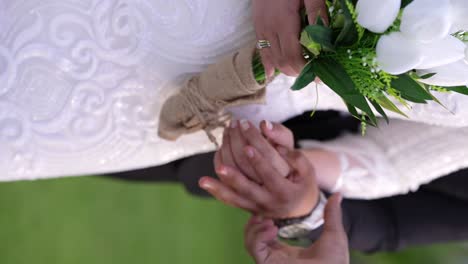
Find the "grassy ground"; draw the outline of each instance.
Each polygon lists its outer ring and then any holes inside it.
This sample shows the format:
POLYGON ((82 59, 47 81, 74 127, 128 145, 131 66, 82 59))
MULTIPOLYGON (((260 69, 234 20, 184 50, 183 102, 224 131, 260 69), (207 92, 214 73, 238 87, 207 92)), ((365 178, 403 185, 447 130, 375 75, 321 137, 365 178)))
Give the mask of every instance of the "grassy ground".
MULTIPOLYGON (((199 263, 207 264, 216 263, 252 263, 242 248, 243 225, 248 216, 242 212, 222 206, 215 201, 198 199, 188 195, 180 186, 168 185, 137 185, 93 177, 64 179, 34 182, 0 183, 0 264, 55 264, 73 264, 168 263, 174 264, 199 263)), ((454 258, 455 263, 464 263, 459 261, 463 255, 458 247, 445 247, 427 248, 395 255, 378 255, 370 259, 355 255, 356 263, 449 263, 432 261, 454 258)))

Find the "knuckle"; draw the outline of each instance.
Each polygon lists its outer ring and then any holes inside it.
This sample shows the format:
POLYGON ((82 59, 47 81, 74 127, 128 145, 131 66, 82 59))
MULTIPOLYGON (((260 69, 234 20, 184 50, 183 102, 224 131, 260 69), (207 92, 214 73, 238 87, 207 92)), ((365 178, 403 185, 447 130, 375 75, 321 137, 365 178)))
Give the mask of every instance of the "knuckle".
POLYGON ((273 206, 274 208, 275 202, 275 201, 271 199, 262 199, 258 201, 257 200, 257 205, 260 210, 264 210, 263 211, 272 209, 273 206))
MULTIPOLYGON (((237 168, 241 168, 240 172, 241 171, 245 171, 245 167, 246 169, 248 165, 249 165, 247 160, 242 156, 235 155, 234 158, 235 162, 237 166, 237 168)), ((233 177, 237 179, 240 177, 233 177)))
POLYGON ((278 58, 276 63, 278 66, 278 68, 283 69, 287 68, 289 66, 288 61, 286 57, 282 57, 278 58))
POLYGON ((260 50, 260 52, 261 58, 263 63, 271 63, 272 61, 271 53, 266 49, 264 49, 260 50))
POLYGON ((218 197, 222 202, 229 204, 231 201, 232 200, 231 195, 225 192, 221 193, 220 193, 218 197))
POLYGON ((258 207, 259 207, 259 211, 265 213, 270 213, 274 211, 275 209, 275 207, 273 205, 269 204, 259 204, 258 207))
POLYGON ((290 201, 290 197, 287 192, 282 191, 278 191, 276 195, 277 199, 280 203, 285 203, 290 201))
POLYGON ((244 197, 252 197, 253 195, 252 191, 248 188, 246 188, 246 187, 242 182, 238 181, 236 188, 240 194, 244 197))
POLYGON ((299 161, 299 160, 302 155, 303 154, 299 151, 297 150, 295 150, 290 153, 290 158, 296 162, 299 161))
POLYGON ((262 159, 259 153, 257 152, 255 152, 255 156, 254 154, 250 159, 251 159, 251 164, 259 170, 257 171, 262 171, 263 167, 262 159))
POLYGON ((304 164, 308 164, 308 160, 306 156, 301 152, 300 153, 299 150, 296 158, 297 162, 304 165, 304 164))
POLYGON ((304 155, 302 151, 296 150, 295 152, 296 156, 296 159, 300 161, 302 161, 306 160, 306 158, 305 153, 304 155))

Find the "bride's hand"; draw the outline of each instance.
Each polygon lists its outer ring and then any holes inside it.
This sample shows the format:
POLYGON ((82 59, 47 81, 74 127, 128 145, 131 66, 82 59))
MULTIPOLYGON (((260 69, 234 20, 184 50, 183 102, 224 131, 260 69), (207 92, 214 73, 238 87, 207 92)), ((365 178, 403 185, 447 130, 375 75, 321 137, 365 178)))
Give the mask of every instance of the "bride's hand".
POLYGON ((272 47, 261 49, 260 52, 267 76, 271 78, 274 74, 275 68, 279 70, 283 73, 290 76, 298 76, 302 69, 305 63, 302 53, 302 48, 299 41, 301 29, 301 23, 300 10, 304 5, 309 16, 309 23, 315 23, 315 19, 319 14, 326 19, 326 5, 324 0, 253 0, 253 17, 257 40, 268 40, 272 47))
POLYGON ((247 121, 232 121, 230 128, 226 128, 223 137, 222 145, 216 154, 214 162, 217 169, 222 165, 226 165, 237 169, 252 180, 261 184, 261 180, 257 175, 244 154, 244 149, 248 144, 262 146, 262 150, 266 153, 268 153, 274 168, 282 175, 287 176, 290 172, 289 166, 284 159, 274 150, 283 148, 290 149, 294 149, 294 138, 292 132, 288 129, 280 124, 263 121, 260 126, 262 134, 247 121), (256 131, 251 138, 247 138, 242 134, 242 128, 246 126, 256 131))
POLYGON ((260 52, 267 76, 272 78, 275 68, 287 75, 292 76, 297 76, 300 72, 305 63, 302 53, 302 49, 299 40, 301 22, 300 17, 301 0, 253 0, 253 17, 257 40, 266 40, 271 43, 271 47, 262 49, 261 48, 260 52))

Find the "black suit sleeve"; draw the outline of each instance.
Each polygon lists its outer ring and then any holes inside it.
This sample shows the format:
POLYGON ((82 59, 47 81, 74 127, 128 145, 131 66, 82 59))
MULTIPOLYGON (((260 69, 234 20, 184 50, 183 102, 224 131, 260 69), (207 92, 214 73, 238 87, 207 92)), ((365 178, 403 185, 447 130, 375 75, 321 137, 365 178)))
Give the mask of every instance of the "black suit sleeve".
POLYGON ((468 240, 468 201, 455 196, 422 188, 420 191, 406 195, 370 201, 354 200, 344 200, 342 206, 345 229, 349 237, 350 248, 360 251, 367 252, 396 251, 412 246, 454 241, 468 240))

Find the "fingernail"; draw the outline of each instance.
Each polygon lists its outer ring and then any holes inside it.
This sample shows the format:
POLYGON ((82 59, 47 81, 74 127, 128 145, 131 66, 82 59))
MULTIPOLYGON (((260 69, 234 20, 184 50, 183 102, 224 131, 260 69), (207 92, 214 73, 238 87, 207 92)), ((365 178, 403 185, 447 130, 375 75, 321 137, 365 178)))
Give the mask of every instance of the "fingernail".
POLYGON ((250 127, 250 125, 248 121, 244 119, 243 118, 240 122, 240 124, 241 128, 245 131, 249 129, 250 127))
POLYGON ((213 187, 211 183, 209 182, 202 182, 201 185, 202 188, 205 189, 213 189, 213 187))
POLYGON ((250 148, 246 148, 245 153, 246 151, 246 155, 250 158, 253 158, 254 156, 254 151, 250 148))
POLYGON ((233 119, 232 121, 231 119, 230 127, 233 129, 237 127, 237 123, 238 121, 233 119))
POLYGON ((271 131, 272 129, 273 131, 273 124, 269 121, 265 120, 264 122, 265 122, 266 129, 271 131))
POLYGON ((220 169, 219 167, 217 171, 218 173, 219 174, 225 176, 227 175, 227 171, 225 167, 220 167, 220 169))

